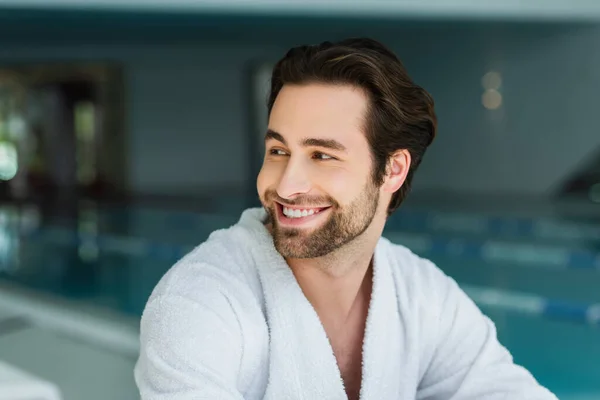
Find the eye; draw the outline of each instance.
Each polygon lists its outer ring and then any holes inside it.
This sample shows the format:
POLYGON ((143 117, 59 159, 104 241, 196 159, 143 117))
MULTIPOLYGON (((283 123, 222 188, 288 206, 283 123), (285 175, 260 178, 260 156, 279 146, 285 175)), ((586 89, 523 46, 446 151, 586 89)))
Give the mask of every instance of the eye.
POLYGON ((270 155, 281 156, 287 155, 288 154, 284 151, 279 149, 272 149, 268 151, 270 155))
POLYGON ((317 152, 313 154, 313 158, 315 158, 319 160, 331 160, 335 159, 335 158, 326 154, 318 152, 317 152))

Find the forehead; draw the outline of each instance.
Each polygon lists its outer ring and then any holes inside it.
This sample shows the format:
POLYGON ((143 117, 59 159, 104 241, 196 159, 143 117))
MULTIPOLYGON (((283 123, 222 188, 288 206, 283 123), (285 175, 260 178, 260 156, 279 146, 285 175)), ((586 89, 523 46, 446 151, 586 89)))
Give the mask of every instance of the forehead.
POLYGON ((269 128, 282 134, 286 139, 294 141, 307 137, 328 138, 337 140, 348 146, 359 143, 363 144, 365 140, 364 131, 364 125, 368 104, 368 99, 362 89, 347 85, 308 84, 304 85, 285 85, 281 90, 273 106, 269 119, 269 128))

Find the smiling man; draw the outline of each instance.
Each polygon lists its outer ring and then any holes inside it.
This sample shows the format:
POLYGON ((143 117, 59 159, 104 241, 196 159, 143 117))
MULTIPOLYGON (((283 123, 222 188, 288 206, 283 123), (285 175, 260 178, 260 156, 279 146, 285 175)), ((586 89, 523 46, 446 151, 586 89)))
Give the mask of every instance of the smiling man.
POLYGON ((292 48, 274 68, 268 105, 269 121, 265 137, 266 155, 256 184, 263 208, 246 210, 236 225, 218 231, 169 270, 152 293, 142 317, 140 357, 134 373, 143 400, 192 399, 308 399, 439 400, 494 399, 557 399, 521 367, 515 364, 507 350, 498 342, 494 325, 459 288, 456 283, 428 261, 381 237, 387 218, 403 203, 415 172, 437 131, 432 97, 412 81, 396 56, 379 43, 368 39, 351 39, 339 42, 292 48))

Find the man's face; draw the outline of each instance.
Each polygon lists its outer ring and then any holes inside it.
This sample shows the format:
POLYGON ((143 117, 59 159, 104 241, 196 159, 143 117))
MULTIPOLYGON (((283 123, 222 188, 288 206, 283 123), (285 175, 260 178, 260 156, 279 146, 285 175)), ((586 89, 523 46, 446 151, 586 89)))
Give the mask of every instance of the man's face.
POLYGON ((265 158, 257 180, 257 188, 262 203, 270 216, 271 228, 276 249, 286 258, 314 258, 323 256, 357 238, 369 227, 375 216, 379 203, 379 189, 372 181, 372 159, 363 128, 369 100, 362 91, 351 86, 316 84, 298 86, 287 85, 280 91, 271 112, 266 140, 265 158))

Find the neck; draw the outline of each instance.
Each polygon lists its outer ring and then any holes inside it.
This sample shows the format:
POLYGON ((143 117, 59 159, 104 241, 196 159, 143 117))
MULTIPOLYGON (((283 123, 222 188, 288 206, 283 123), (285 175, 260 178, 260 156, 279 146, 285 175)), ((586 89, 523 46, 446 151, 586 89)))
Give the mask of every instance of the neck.
POLYGON ((304 294, 320 316, 331 320, 337 324, 343 324, 354 307, 359 306, 370 298, 371 292, 373 255, 377 241, 369 241, 362 239, 360 243, 351 243, 352 250, 338 251, 327 256, 316 259, 288 259, 287 261, 298 282, 304 294))

